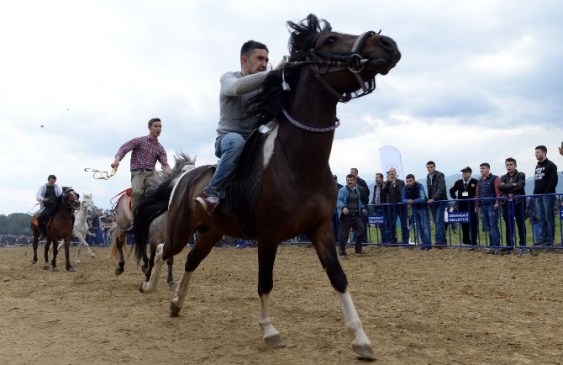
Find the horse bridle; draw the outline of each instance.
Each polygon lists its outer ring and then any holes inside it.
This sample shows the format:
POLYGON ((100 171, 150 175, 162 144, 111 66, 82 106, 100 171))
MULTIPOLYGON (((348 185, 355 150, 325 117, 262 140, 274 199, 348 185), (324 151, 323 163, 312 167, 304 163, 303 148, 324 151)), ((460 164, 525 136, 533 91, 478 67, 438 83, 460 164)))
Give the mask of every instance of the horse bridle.
POLYGON ((80 203, 79 199, 75 192, 71 187, 63 192, 63 196, 62 201, 64 206, 66 206, 71 209, 75 210, 80 209, 81 204, 80 203), (75 200, 71 202, 68 201, 68 194, 72 194, 75 198, 75 200))
POLYGON ((81 204, 80 209, 84 209, 87 214, 88 212, 88 208, 92 208, 94 205, 93 203, 88 200, 84 200, 81 204))
MULTIPOLYGON (((369 31, 358 36, 352 48, 352 52, 331 52, 319 51, 314 48, 319 37, 327 33, 321 32, 317 33, 306 43, 310 49, 305 61, 298 61, 290 62, 291 65, 304 65, 308 64, 321 84, 321 88, 325 90, 335 97, 341 102, 347 102, 354 98, 358 98, 366 95, 374 91, 376 87, 375 76, 369 80, 364 80, 360 74, 363 70, 365 64, 371 60, 365 58, 359 53, 369 36, 376 34, 374 31, 369 31), (351 94, 339 93, 324 81, 322 75, 333 72, 339 72, 341 71, 350 71, 357 79, 362 89, 362 93, 358 93, 354 92, 354 96, 351 94), (326 69, 321 72, 318 65, 326 65, 326 69)), ((312 132, 326 132, 335 130, 340 124, 339 119, 336 120, 333 126, 321 128, 309 127, 297 121, 283 107, 282 111, 285 117, 294 125, 299 128, 312 132)), ((289 87, 285 82, 284 72, 282 69, 282 85, 284 90, 289 91, 289 87)), ((380 30, 377 34, 381 34, 380 30)))
POLYGON ((321 84, 323 89, 327 91, 341 102, 347 102, 354 98, 358 98, 369 94, 376 89, 375 77, 365 81, 361 75, 365 64, 372 60, 364 58, 360 53, 360 51, 366 42, 367 38, 375 34, 380 34, 381 32, 368 31, 358 36, 350 52, 329 52, 316 50, 315 46, 319 37, 326 33, 321 32, 316 34, 308 42, 311 46, 305 61, 313 71, 316 77, 321 84), (333 72, 347 71, 351 72, 356 78, 362 90, 361 94, 356 92, 348 94, 338 92, 325 82, 321 75, 333 72), (326 65, 325 69, 321 70, 322 65, 326 65))

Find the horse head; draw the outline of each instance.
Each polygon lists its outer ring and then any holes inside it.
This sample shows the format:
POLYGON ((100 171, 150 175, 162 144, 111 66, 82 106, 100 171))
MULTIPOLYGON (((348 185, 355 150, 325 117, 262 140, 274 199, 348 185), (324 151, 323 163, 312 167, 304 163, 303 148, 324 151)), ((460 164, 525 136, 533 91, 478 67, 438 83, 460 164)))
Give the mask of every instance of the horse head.
MULTIPOLYGON (((375 90, 375 78, 378 74, 385 75, 400 61, 401 54, 394 40, 377 32, 368 31, 360 35, 352 35, 334 32, 329 22, 325 20, 319 20, 315 15, 311 14, 299 23, 287 22, 290 33, 288 45, 290 56, 288 64, 281 70, 270 72, 263 84, 263 90, 249 101, 246 111, 248 117, 260 116, 259 125, 273 119, 287 117, 283 111, 293 100, 300 99, 304 100, 298 89, 298 83, 309 84, 316 83, 319 91, 323 91, 330 101, 343 102, 366 95, 375 90)), ((302 88, 303 93, 310 93, 314 87, 302 88)), ((318 128, 311 131, 323 131, 335 129, 318 128)))
POLYGON ((309 66, 325 90, 337 97, 339 101, 348 101, 353 97, 357 97, 369 94, 375 89, 375 75, 380 74, 385 75, 400 61, 401 55, 394 40, 377 32, 368 31, 358 36, 333 32, 330 23, 325 20, 319 20, 315 15, 311 14, 299 23, 287 22, 288 26, 291 31, 291 36, 289 42, 290 62, 294 60, 309 66), (341 74, 347 74, 347 78, 341 74))
POLYGON ((81 209, 84 210, 87 215, 92 213, 93 208, 94 204, 92 198, 92 194, 86 193, 84 193, 84 195, 83 199, 81 203, 81 209))
POLYGON ((70 187, 63 187, 63 192, 62 199, 63 205, 67 206, 72 209, 75 210, 79 210, 81 205, 79 200, 80 196, 77 192, 76 192, 70 187))

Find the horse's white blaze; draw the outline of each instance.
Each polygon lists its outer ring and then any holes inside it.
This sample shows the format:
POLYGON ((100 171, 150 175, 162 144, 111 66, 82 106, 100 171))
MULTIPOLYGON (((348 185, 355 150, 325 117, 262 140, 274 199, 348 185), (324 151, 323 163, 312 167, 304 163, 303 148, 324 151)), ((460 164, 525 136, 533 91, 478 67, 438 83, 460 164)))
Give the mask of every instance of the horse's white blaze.
POLYGON ((346 326, 351 335, 354 337, 352 344, 361 346, 364 345, 371 346, 371 343, 364 331, 350 294, 348 290, 343 293, 336 291, 344 317, 346 326))
POLYGON ((277 122, 269 122, 267 125, 270 130, 269 134, 265 142, 263 149, 263 170, 268 166, 274 151, 274 143, 277 136, 279 123, 277 122))
POLYGON ((143 293, 149 293, 157 291, 159 276, 160 278, 160 272, 164 262, 162 259, 162 255, 164 243, 163 245, 162 243, 157 245, 154 262, 154 266, 151 272, 151 275, 148 282, 143 282, 143 293))
POLYGON ((263 339, 279 335, 279 332, 275 329, 271 323, 270 316, 269 318, 268 312, 269 294, 263 294, 260 296, 261 306, 259 315, 259 319, 258 321, 260 326, 263 333, 263 339))

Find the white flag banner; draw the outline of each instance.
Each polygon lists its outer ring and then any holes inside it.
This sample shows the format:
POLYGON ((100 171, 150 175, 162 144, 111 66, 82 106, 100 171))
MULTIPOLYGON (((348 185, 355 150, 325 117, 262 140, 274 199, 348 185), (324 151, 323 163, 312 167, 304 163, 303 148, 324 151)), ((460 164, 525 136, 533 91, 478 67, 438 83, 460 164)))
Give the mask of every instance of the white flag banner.
POLYGON ((391 167, 395 168, 397 172, 397 178, 404 180, 403 170, 401 157, 400 153, 398 149, 392 146, 384 146, 379 149, 380 155, 380 161, 384 178, 391 167))

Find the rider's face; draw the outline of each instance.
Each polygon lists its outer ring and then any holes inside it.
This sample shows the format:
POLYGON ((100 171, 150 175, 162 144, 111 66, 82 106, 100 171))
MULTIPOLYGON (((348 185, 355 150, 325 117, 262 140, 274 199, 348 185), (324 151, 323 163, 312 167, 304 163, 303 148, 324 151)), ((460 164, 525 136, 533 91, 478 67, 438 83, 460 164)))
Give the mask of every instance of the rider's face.
POLYGON ((264 49, 254 49, 250 55, 251 56, 243 56, 241 60, 242 66, 242 71, 243 75, 250 75, 267 70, 267 64, 269 60, 268 56, 268 52, 264 49))
POLYGON ((162 126, 160 121, 156 121, 152 123, 153 124, 149 127, 150 135, 150 136, 154 138, 158 138, 160 136, 161 132, 162 126))
POLYGON ((49 179, 48 180, 48 185, 50 186, 54 186, 56 182, 56 179, 51 179, 53 178, 49 179))

